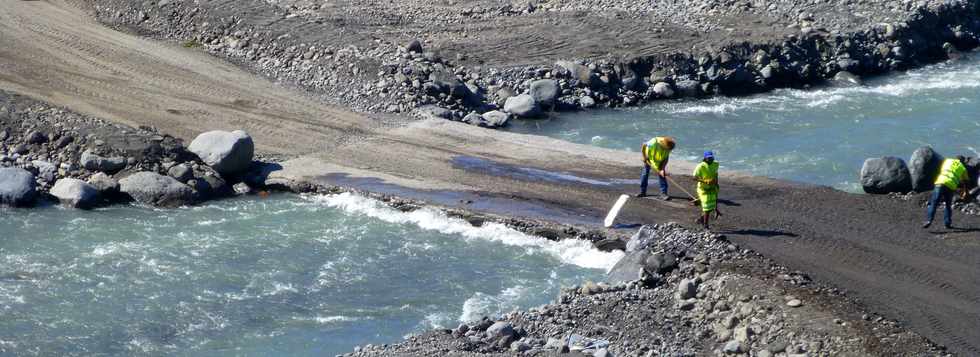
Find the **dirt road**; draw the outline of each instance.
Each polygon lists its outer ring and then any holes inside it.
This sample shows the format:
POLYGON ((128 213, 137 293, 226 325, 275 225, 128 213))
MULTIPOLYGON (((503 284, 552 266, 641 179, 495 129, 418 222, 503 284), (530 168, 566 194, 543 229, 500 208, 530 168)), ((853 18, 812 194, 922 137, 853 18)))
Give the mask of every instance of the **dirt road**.
MULTIPOLYGON (((624 183, 637 177, 636 154, 577 145, 545 138, 485 130, 446 121, 414 121, 402 118, 372 118, 323 104, 299 91, 282 87, 192 49, 152 41, 107 29, 61 1, 0 1, 0 87, 85 113, 133 125, 150 125, 188 140, 203 130, 242 128, 252 133, 261 150, 298 157, 286 166, 317 179, 497 213, 538 216, 584 224, 596 224, 617 195, 635 190, 624 183)), ((957 217, 957 224, 968 229, 952 233, 918 229, 923 209, 914 203, 882 197, 849 194, 825 188, 792 185, 759 178, 728 177, 723 188, 725 218, 717 228, 734 239, 786 265, 809 273, 815 278, 841 287, 887 316, 908 323, 915 330, 962 355, 980 355, 980 218, 957 217)), ((632 200, 621 216, 624 223, 689 222, 694 213, 689 209, 650 200, 632 200)), ((677 163, 674 172, 688 172, 690 167, 677 163)), ((690 180, 678 177, 687 186, 690 180)))

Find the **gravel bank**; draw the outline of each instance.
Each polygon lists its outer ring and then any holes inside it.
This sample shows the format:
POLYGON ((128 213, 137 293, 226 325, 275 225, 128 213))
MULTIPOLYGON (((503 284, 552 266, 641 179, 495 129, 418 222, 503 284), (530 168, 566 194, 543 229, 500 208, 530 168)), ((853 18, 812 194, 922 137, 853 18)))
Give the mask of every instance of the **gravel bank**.
MULTIPOLYGON (((437 330, 408 337, 404 342, 360 347, 346 356, 434 356, 447 354, 465 356, 561 355, 636 356, 751 355, 755 356, 922 355, 945 355, 942 350, 898 323, 877 316, 836 289, 812 282, 805 273, 790 270, 729 242, 723 236, 688 230, 672 223, 641 228, 648 237, 653 237, 650 246, 627 254, 625 262, 640 253, 655 257, 637 265, 648 272, 639 280, 611 285, 589 283, 565 289, 553 304, 463 324, 451 329, 437 330), (593 341, 593 348, 581 349, 583 341, 593 341)), ((636 267, 622 261, 613 271, 613 275, 636 267)))
MULTIPOLYGON (((851 84, 863 77, 958 57, 960 52, 976 48, 980 29, 975 1, 780 1, 776 2, 687 0, 670 2, 620 1, 458 1, 446 2, 410 1, 387 5, 365 0, 339 3, 306 0, 272 1, 255 0, 198 2, 164 1, 149 3, 115 0, 83 3, 105 24, 200 48, 276 80, 301 86, 332 102, 369 112, 411 112, 428 104, 440 109, 423 111, 419 114, 484 124, 476 115, 504 108, 509 97, 530 92, 534 80, 556 80, 556 104, 538 103, 540 111, 571 110, 596 106, 630 106, 658 99, 753 93, 781 87, 802 87, 834 81, 851 84)), ((510 113, 534 116, 538 110, 510 113)))

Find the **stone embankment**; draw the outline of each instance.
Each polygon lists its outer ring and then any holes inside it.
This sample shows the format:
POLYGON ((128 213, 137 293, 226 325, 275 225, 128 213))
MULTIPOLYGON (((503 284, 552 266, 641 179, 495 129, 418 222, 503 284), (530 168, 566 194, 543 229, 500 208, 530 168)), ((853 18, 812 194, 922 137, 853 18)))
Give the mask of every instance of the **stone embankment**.
POLYGON ((448 354, 463 356, 565 355, 619 356, 708 355, 727 356, 942 355, 946 353, 925 339, 895 322, 877 316, 835 289, 814 283, 805 273, 789 270, 729 242, 722 236, 706 232, 696 232, 671 223, 642 227, 627 243, 627 255, 609 274, 609 283, 589 283, 564 289, 555 302, 532 309, 465 323, 451 329, 437 330, 408 337, 405 342, 357 347, 349 356, 439 356, 448 354))
POLYGON ((510 117, 539 117, 549 111, 608 106, 629 106, 662 99, 755 93, 780 87, 803 87, 831 82, 853 85, 865 77, 955 58, 979 45, 980 17, 975 1, 883 1, 777 2, 692 0, 671 2, 541 1, 513 3, 490 0, 476 6, 441 6, 422 1, 407 1, 391 7, 356 1, 342 7, 307 1, 238 1, 234 7, 218 2, 151 1, 83 1, 104 23, 197 47, 279 81, 300 85, 330 101, 368 112, 412 112, 490 127, 504 126, 510 117), (578 28, 563 38, 558 28, 567 24, 588 24, 593 18, 603 26, 578 28), (513 27, 529 32, 524 37, 555 37, 534 43, 523 43, 515 37, 513 27), (422 40, 408 40, 402 33, 412 33, 422 40))
POLYGON ((22 96, 0 91, 0 206, 28 207, 44 201, 59 202, 68 207, 88 209, 107 204, 131 201, 154 206, 175 207, 252 191, 245 181, 254 176, 252 169, 262 166, 253 161, 254 145, 250 137, 242 131, 228 132, 217 131, 200 134, 187 149, 181 140, 147 127, 133 128, 74 113, 22 96))
MULTIPOLYGON (((864 191, 871 194, 889 194, 904 200, 916 200, 920 205, 925 206, 934 187, 942 163, 946 158, 931 147, 926 146, 915 149, 907 163, 902 158, 894 157, 870 158, 866 160, 860 172, 859 179, 864 191)), ((971 188, 965 198, 957 196, 954 200, 954 208, 962 212, 973 215, 980 215, 980 203, 976 202, 980 194, 980 158, 973 156, 964 155, 966 159, 963 163, 966 168, 970 178, 971 188)))

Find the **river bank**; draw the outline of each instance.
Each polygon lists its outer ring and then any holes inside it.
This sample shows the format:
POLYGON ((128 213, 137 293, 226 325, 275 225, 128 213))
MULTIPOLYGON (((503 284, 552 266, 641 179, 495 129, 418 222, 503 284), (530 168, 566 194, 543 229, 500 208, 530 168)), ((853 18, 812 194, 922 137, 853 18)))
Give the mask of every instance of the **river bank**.
POLYGON ((251 0, 229 6, 224 1, 203 4, 168 1, 145 7, 126 1, 81 2, 104 24, 207 51, 276 81, 297 85, 327 100, 364 112, 408 113, 425 106, 419 114, 495 127, 507 119, 498 114, 480 115, 501 110, 512 115, 534 117, 552 110, 572 110, 597 106, 632 106, 660 99, 755 93, 785 87, 801 88, 832 81, 859 82, 861 77, 899 71, 952 58, 977 46, 980 29, 975 1, 933 1, 897 3, 862 1, 813 4, 800 1, 780 3, 689 1, 652 4, 640 1, 620 3, 548 1, 512 2, 496 1, 444 4, 411 2, 389 7, 367 2, 331 5, 302 1, 271 2, 251 0))

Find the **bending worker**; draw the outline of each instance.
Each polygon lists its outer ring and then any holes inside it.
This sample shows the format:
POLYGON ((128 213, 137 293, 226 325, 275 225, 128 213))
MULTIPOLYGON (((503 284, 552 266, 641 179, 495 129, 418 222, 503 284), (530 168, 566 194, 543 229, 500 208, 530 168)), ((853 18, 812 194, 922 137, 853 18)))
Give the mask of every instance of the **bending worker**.
POLYGON ((715 212, 716 217, 720 216, 720 212, 717 208, 717 200, 719 189, 718 174, 719 164, 714 161, 714 155, 712 151, 706 151, 703 156, 703 160, 695 169, 692 176, 697 183, 696 189, 700 203, 702 214, 698 221, 705 229, 709 229, 709 217, 711 212, 715 212))
POLYGON ((952 204, 955 192, 959 191, 961 196, 965 197, 968 189, 969 181, 969 176, 966 167, 962 164, 965 159, 963 156, 958 156, 954 159, 947 159, 943 161, 938 178, 935 182, 935 187, 928 204, 927 213, 927 219, 922 228, 927 228, 931 226, 936 212, 936 207, 941 199, 945 205, 944 214, 944 225, 947 229, 952 227, 952 204))
POLYGON ((641 151, 643 158, 644 166, 644 170, 641 177, 640 190, 638 197, 645 197, 648 185, 649 175, 652 167, 658 175, 661 194, 659 198, 663 200, 668 200, 667 166, 669 159, 670 152, 674 149, 675 145, 674 139, 670 137, 655 137, 642 145, 641 151))

